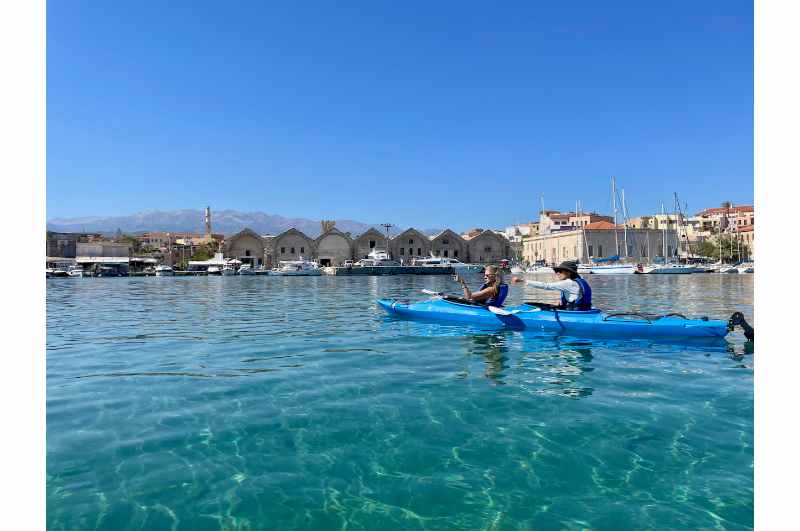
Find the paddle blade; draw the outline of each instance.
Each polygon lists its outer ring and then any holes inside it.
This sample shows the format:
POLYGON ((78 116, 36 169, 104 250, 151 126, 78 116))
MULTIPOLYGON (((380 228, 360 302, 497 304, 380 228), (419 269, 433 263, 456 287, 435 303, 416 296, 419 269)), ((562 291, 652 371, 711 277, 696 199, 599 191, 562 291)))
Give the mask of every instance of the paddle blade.
POLYGON ((443 293, 441 292, 437 292, 430 290, 426 289, 422 289, 421 291, 426 294, 436 296, 443 296, 443 293))
POLYGON ((491 312, 497 315, 504 316, 508 316, 513 315, 513 313, 498 307, 490 306, 488 308, 490 312, 491 312))

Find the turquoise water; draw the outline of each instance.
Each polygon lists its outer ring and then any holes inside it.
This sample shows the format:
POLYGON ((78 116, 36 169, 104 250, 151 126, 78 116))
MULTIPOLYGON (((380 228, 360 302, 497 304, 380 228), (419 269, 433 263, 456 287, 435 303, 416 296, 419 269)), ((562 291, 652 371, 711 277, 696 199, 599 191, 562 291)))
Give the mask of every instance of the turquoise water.
MULTIPOLYGON (((421 288, 455 291, 449 277, 256 277, 51 279, 47 285, 47 529, 172 530, 241 529, 425 529, 750 529, 753 525, 753 356, 738 333, 727 348, 584 340, 514 331, 488 332, 460 327, 397 320, 384 315, 373 302, 380 297, 422 299, 421 288)), ((598 307, 673 312, 723 318, 740 309, 752 320, 753 275, 711 275, 590 277, 598 307)), ((552 300, 552 294, 514 286, 509 301, 552 300)))

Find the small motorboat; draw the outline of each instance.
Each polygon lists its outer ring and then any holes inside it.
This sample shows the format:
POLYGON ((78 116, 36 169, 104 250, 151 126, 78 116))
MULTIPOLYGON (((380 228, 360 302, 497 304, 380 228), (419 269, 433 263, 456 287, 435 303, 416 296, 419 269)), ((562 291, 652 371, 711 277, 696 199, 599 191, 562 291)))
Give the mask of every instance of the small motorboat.
POLYGON ((239 268, 238 273, 240 275, 254 275, 257 273, 256 272, 252 266, 252 265, 248 263, 245 263, 239 268))
POLYGON ((162 264, 155 267, 155 276, 159 277, 160 276, 174 276, 175 272, 173 268, 168 265, 162 264))
POLYGON ((318 276, 322 274, 321 270, 315 262, 305 260, 301 256, 299 260, 289 261, 283 261, 279 262, 279 267, 269 272, 269 275, 274 276, 318 276))
POLYGON ((82 266, 71 266, 67 272, 67 276, 73 278, 80 278, 88 276, 88 273, 84 270, 82 266))

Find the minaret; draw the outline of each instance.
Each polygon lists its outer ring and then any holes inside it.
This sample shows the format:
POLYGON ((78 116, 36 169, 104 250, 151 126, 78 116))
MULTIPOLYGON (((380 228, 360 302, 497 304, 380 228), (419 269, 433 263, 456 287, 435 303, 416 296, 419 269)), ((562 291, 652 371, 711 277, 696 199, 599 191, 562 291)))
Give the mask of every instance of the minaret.
POLYGON ((206 239, 211 239, 212 230, 211 225, 211 213, 210 206, 207 206, 205 210, 204 220, 205 226, 205 235, 206 239))

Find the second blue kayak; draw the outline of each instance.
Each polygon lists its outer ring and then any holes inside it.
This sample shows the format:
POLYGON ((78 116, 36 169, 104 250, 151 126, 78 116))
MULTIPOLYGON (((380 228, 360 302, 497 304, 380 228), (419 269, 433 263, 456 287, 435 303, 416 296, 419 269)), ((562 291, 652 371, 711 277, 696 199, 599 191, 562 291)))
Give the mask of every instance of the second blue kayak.
POLYGON ((720 339, 725 337, 729 331, 728 322, 722 320, 690 319, 678 314, 657 316, 635 313, 621 313, 607 312, 596 309, 588 311, 571 311, 543 309, 527 304, 503 308, 509 315, 497 315, 484 306, 437 298, 412 304, 400 302, 394 299, 380 299, 376 302, 389 314, 407 318, 462 323, 494 328, 510 327, 553 332, 582 337, 603 337, 684 340, 689 339, 720 339))

